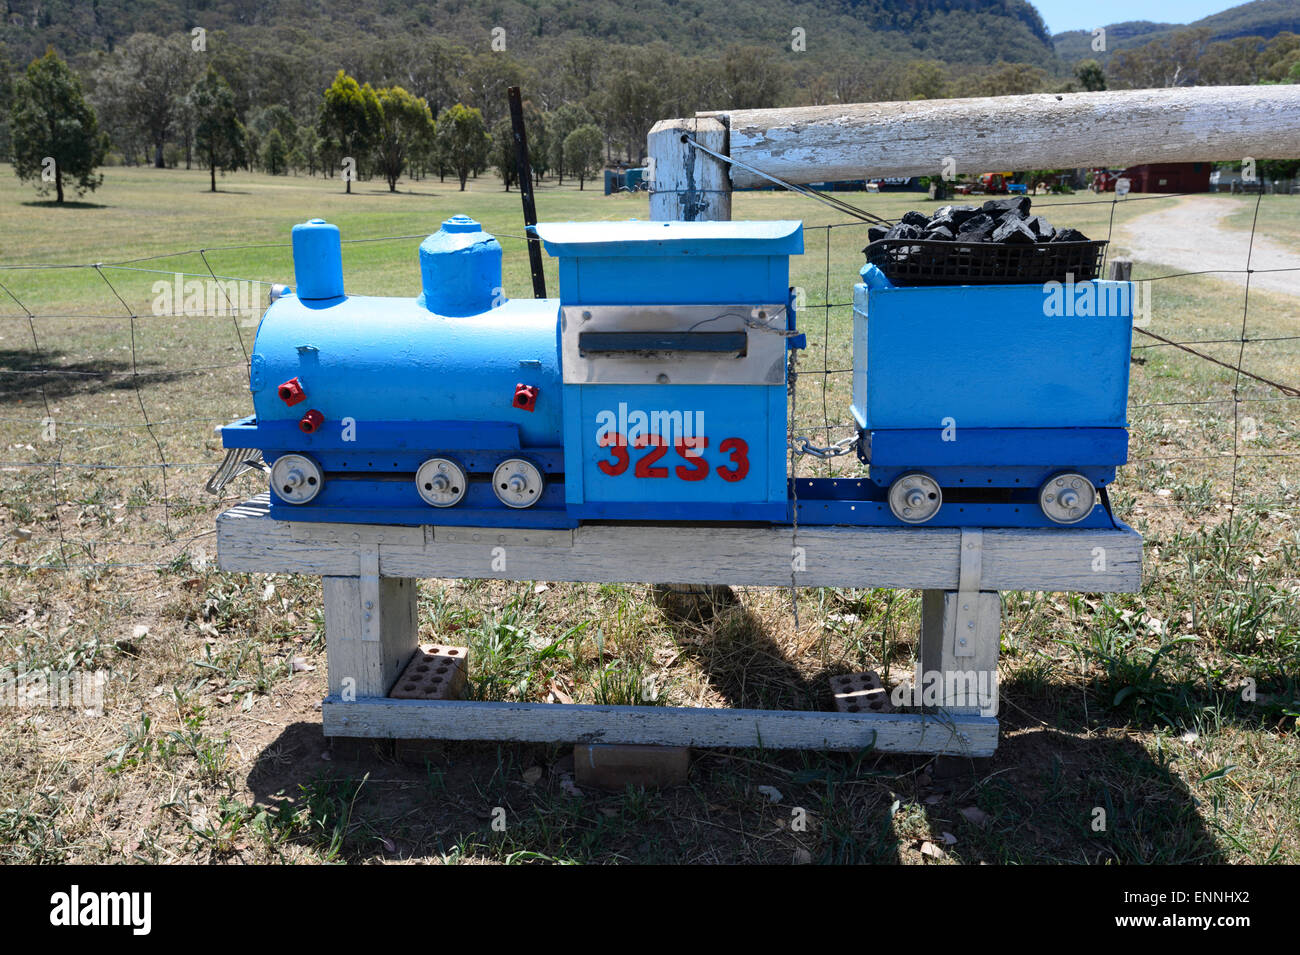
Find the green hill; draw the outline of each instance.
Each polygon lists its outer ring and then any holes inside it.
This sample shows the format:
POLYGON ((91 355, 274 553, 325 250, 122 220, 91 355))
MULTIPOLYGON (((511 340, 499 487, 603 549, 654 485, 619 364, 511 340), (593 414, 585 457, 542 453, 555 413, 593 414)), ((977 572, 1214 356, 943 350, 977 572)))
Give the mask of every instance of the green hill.
POLYGON ((38 5, 6 0, 0 35, 15 59, 32 58, 51 44, 68 56, 109 49, 134 32, 170 33, 202 26, 211 33, 220 29, 242 45, 252 47, 251 34, 269 35, 334 57, 361 49, 370 38, 435 36, 486 49, 492 28, 505 28, 508 50, 523 55, 553 41, 576 37, 635 46, 662 40, 683 53, 706 52, 735 44, 763 46, 789 53, 792 27, 805 29, 809 58, 841 55, 931 58, 953 63, 989 64, 1002 60, 1051 68, 1054 58, 1051 40, 1036 9, 1027 0, 834 0, 810 4, 777 0, 467 0, 376 0, 370 3, 323 0, 45 0, 38 5))
POLYGON ((1157 23, 1146 21, 1133 21, 1106 25, 1107 48, 1105 53, 1094 52, 1091 47, 1093 37, 1090 31, 1069 31, 1053 35, 1052 40, 1056 52, 1065 63, 1070 64, 1089 57, 1104 61, 1114 52, 1168 37, 1176 31, 1191 28, 1204 28, 1210 31, 1210 41, 1220 41, 1246 36, 1259 36, 1267 39, 1286 31, 1300 33, 1300 0, 1255 0, 1187 24, 1157 23))

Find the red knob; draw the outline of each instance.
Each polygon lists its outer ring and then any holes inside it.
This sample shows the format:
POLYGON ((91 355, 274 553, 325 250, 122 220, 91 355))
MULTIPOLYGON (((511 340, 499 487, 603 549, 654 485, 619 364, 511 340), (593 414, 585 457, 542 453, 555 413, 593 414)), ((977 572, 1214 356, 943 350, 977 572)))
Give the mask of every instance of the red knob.
POLYGON ((312 433, 319 429, 324 420, 322 413, 317 410, 313 409, 307 412, 302 418, 299 423, 300 429, 305 433, 312 433))
POLYGON ((294 377, 278 386, 277 392, 279 397, 289 406, 291 407, 302 401, 306 398, 305 392, 298 378, 294 377))
POLYGON ((539 391, 538 387, 521 383, 517 383, 512 402, 513 407, 530 412, 534 412, 539 391))

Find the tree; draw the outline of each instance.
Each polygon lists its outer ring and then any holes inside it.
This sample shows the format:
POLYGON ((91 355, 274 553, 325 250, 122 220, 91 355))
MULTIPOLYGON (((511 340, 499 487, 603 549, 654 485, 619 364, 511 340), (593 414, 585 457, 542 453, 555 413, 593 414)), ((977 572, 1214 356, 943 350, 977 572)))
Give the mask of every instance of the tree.
POLYGON ((206 73, 195 85, 190 94, 190 100, 196 117, 195 142, 197 152, 210 169, 211 192, 216 192, 216 173, 219 167, 223 172, 232 172, 247 163, 246 131, 236 111, 233 91, 223 77, 210 65, 206 73))
POLYGON ((904 77, 905 96, 913 100, 932 99, 943 98, 948 81, 947 73, 943 63, 933 60, 917 60, 908 64, 904 77))
POLYGON ((346 193, 351 193, 352 172, 360 172, 359 164, 377 140, 382 124, 382 109, 377 95, 368 83, 363 86, 340 68, 331 86, 325 92, 318 120, 318 132, 331 154, 341 160, 352 159, 355 169, 345 171, 346 193))
POLYGON ((99 128, 95 112, 85 99, 80 79, 51 48, 44 56, 33 61, 14 85, 11 130, 15 171, 21 181, 38 180, 38 194, 45 195, 53 185, 58 203, 64 203, 66 182, 71 182, 79 196, 98 187, 103 178, 94 171, 104 160, 107 143, 99 128))
POLYGON ((1086 59, 1079 62, 1075 68, 1075 76, 1084 91, 1102 91, 1107 88, 1104 70, 1098 61, 1094 59, 1086 59))
POLYGON ((562 186, 564 174, 568 171, 564 155, 564 142, 570 133, 581 126, 594 124, 594 119, 589 111, 580 105, 573 103, 565 103, 547 116, 547 126, 549 133, 549 165, 557 174, 559 182, 562 186))
POLYGON ((581 191, 584 186, 584 180, 594 175, 603 165, 603 152, 604 138, 597 126, 589 124, 578 128, 569 134, 564 143, 564 155, 571 173, 579 178, 581 191))
POLYGON ((425 101, 417 98, 401 87, 395 86, 378 90, 377 96, 380 107, 380 122, 377 133, 376 162, 387 180, 391 192, 396 192, 396 183, 410 158, 419 145, 435 134, 435 122, 425 101))
POLYGON ((165 168, 164 147, 178 123, 183 99, 194 81, 196 59, 190 48, 188 35, 181 34, 165 37, 147 33, 137 33, 127 38, 95 72, 95 99, 104 109, 115 134, 127 137, 135 133, 151 146, 155 168, 165 168))
POLYGON ((492 141, 479 110, 458 103, 445 110, 437 119, 436 136, 441 155, 449 169, 456 173, 460 184, 460 191, 464 191, 470 173, 485 166, 491 150, 492 141))
POLYGON ((289 158, 288 146, 278 128, 272 128, 263 141, 259 158, 263 169, 271 175, 281 175, 286 172, 289 158))
POLYGON ((733 45, 724 52, 722 63, 723 101, 730 109, 768 108, 775 106, 786 82, 786 66, 764 48, 733 45))
POLYGON ((509 191, 512 184, 518 180, 514 138, 512 124, 509 118, 498 120, 492 131, 492 161, 504 183, 505 191, 509 191))

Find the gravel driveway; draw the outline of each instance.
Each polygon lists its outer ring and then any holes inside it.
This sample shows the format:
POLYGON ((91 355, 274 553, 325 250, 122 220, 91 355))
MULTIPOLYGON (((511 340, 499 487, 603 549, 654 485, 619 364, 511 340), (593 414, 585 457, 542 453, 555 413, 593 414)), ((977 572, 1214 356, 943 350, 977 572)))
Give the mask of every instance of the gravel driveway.
MULTIPOLYGON (((1245 270, 1249 251, 1251 268, 1256 270, 1289 268, 1300 270, 1300 252, 1290 249, 1259 231, 1255 234, 1252 251, 1249 232, 1226 227, 1222 220, 1242 206, 1238 202, 1190 197, 1177 200, 1177 205, 1140 216, 1116 231, 1118 244, 1124 246, 1132 258, 1168 266, 1170 271, 1245 270)), ((1251 288, 1300 296, 1300 271, 1271 273, 1256 271, 1251 278, 1251 288)), ((1244 287, 1245 273, 1219 273, 1218 278, 1244 287)))

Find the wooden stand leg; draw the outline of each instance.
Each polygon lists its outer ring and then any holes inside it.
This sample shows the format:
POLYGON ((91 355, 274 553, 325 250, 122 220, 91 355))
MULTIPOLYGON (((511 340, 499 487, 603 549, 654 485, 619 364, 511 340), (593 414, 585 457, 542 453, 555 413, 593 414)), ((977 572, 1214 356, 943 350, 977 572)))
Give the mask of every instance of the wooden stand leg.
POLYGON ((385 697, 417 646, 417 588, 415 579, 380 577, 376 574, 354 577, 324 576, 323 583, 329 693, 347 703, 364 698, 385 697))
POLYGON ((919 660, 920 684, 914 688, 929 703, 932 699, 947 712, 996 716, 998 703, 997 666, 1000 638, 1001 600, 996 592, 965 592, 926 590, 923 594, 919 660))

